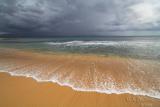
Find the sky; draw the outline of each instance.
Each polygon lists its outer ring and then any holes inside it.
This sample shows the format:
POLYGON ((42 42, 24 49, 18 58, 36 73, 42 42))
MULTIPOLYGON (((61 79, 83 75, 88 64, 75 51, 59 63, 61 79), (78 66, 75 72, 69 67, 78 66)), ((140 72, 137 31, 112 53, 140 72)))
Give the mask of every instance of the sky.
POLYGON ((122 35, 160 35, 160 0, 0 0, 0 35, 5 34, 10 34, 26 36, 26 35, 35 36, 43 36, 50 35, 48 36, 67 35, 122 35))

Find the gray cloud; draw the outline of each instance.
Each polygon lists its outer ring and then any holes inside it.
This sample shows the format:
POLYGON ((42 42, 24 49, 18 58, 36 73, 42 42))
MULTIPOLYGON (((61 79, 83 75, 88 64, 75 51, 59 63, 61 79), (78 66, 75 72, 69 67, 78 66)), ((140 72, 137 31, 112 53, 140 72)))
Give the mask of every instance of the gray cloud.
POLYGON ((160 2, 157 0, 0 0, 0 32, 6 32, 16 34, 21 34, 46 35, 44 34, 53 35, 87 35, 92 34, 96 35, 101 34, 106 35, 111 33, 109 32, 140 31, 150 30, 156 31, 160 30, 160 2))

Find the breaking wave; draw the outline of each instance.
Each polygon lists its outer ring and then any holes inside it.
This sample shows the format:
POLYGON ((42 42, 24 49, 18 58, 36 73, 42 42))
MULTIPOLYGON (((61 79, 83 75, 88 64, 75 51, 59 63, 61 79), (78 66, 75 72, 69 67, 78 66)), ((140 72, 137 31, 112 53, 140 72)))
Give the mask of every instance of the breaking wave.
POLYGON ((45 44, 52 45, 58 45, 73 46, 100 46, 98 45, 105 46, 118 46, 122 45, 135 46, 143 47, 152 46, 160 46, 160 44, 157 40, 157 42, 153 41, 68 41, 66 42, 45 42, 45 44))
POLYGON ((122 89, 117 89, 115 88, 117 83, 109 83, 110 87, 106 88, 103 87, 105 86, 99 87, 89 88, 81 87, 77 87, 71 82, 61 82, 56 79, 56 77, 51 79, 43 79, 39 77, 35 76, 37 75, 36 73, 34 74, 35 73, 29 74, 25 73, 23 74, 15 73, 4 71, 0 71, 1 72, 9 73, 12 76, 21 76, 29 78, 32 78, 38 82, 51 82, 56 83, 61 86, 66 86, 70 87, 74 90, 76 91, 89 92, 95 92, 109 94, 126 94, 139 95, 146 96, 154 98, 160 99, 160 93, 159 91, 151 90, 148 92, 145 91, 140 89, 141 88, 137 88, 130 86, 132 84, 128 84, 128 88, 122 89))
POLYGON ((160 59, 160 42, 158 41, 69 41, 67 42, 47 42, 43 43, 45 44, 50 48, 47 50, 53 50, 62 52, 66 52, 83 53, 99 54, 104 55, 115 55, 127 57, 126 56, 137 58, 152 59, 160 59))

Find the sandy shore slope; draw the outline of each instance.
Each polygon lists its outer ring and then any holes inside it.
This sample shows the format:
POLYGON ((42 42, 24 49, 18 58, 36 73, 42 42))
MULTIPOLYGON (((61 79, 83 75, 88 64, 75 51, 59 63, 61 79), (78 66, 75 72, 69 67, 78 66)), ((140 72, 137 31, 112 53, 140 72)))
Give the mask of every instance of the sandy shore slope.
MULTIPOLYGON (((0 107, 160 107, 160 100, 153 98, 149 97, 132 95, 128 94, 105 94, 94 92, 84 92, 72 90, 70 87, 61 86, 52 82, 38 82, 32 78, 29 78, 17 76, 12 76, 7 73, 0 73, 0 107)), ((8 51, 0 51, 0 64, 6 66, 9 64, 10 66, 7 68, 9 72, 13 71, 18 72, 26 70, 36 70, 41 71, 41 74, 51 73, 54 71, 55 67, 65 63, 54 75, 58 73, 63 74, 60 79, 65 79, 71 73, 68 71, 73 71, 74 77, 70 80, 74 80, 86 79, 86 74, 89 78, 89 80, 85 80, 86 85, 91 84, 94 80, 94 76, 102 76, 97 74, 102 74, 111 75, 116 82, 120 84, 132 77, 133 79, 137 80, 143 74, 136 74, 129 76, 128 72, 133 66, 130 67, 130 62, 136 66, 137 62, 139 62, 138 64, 145 64, 136 60, 132 60, 128 62, 128 59, 116 57, 109 57, 105 58, 100 56, 96 56, 66 55, 45 55, 28 52, 18 52, 14 50, 8 51), (94 75, 92 76, 91 75, 94 71, 94 75), (121 74, 117 73, 121 71, 121 74), (126 75, 120 75, 124 73, 126 75)), ((149 70, 150 66, 143 66, 143 70, 149 70)), ((104 79, 100 77, 99 81, 104 81, 104 79)), ((149 77, 147 76, 143 76, 144 79, 149 77)), ((137 68, 135 72, 139 73, 137 68)))
POLYGON ((60 86, 56 84, 42 82, 44 83, 39 83, 34 80, 31 78, 19 77, 11 76, 8 74, 4 73, 0 73, 0 107, 159 107, 160 105, 160 100, 152 98, 141 96, 137 96, 126 94, 117 95, 115 94, 103 94, 92 92, 81 92, 75 91, 68 87, 60 86))

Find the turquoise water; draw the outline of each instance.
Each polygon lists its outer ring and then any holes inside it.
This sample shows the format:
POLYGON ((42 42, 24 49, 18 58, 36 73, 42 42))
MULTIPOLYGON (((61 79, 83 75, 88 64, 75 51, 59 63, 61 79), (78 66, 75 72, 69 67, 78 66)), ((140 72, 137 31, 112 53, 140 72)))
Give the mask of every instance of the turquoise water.
POLYGON ((18 38, 0 39, 0 47, 6 48, 12 48, 37 51, 44 52, 58 52, 77 53, 91 54, 110 55, 114 55, 128 57, 140 58, 149 59, 160 59, 160 37, 151 37, 153 36, 147 37, 122 37, 124 36, 118 37, 110 37, 92 36, 89 36, 85 37, 64 37, 44 38, 18 38))

